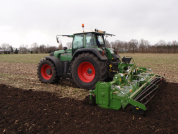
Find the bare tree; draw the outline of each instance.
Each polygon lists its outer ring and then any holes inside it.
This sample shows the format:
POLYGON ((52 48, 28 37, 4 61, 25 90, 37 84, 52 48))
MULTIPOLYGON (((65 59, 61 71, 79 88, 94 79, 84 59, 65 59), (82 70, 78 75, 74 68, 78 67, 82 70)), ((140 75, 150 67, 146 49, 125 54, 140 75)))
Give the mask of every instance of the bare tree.
POLYGON ((165 46, 166 46, 166 42, 164 40, 160 40, 157 44, 160 49, 160 53, 161 53, 165 52, 163 51, 165 46))
POLYGON ((46 46, 46 53, 50 53, 51 52, 50 47, 50 45, 48 43, 46 46))
POLYGON ((142 54, 144 51, 144 49, 146 53, 147 51, 147 50, 150 44, 149 45, 149 41, 142 39, 139 41, 139 49, 141 49, 142 54))
POLYGON ((167 53, 170 53, 171 42, 168 42, 167 45, 167 53))
POLYGON ((50 46, 50 52, 49 53, 53 52, 57 50, 57 47, 55 46, 50 46))
POLYGON ((144 39, 142 39, 141 38, 139 47, 141 50, 143 54, 144 47, 145 49, 144 39))
POLYGON ((66 44, 68 49, 71 49, 72 47, 72 43, 71 42, 67 42, 66 44))
POLYGON ((147 54, 147 49, 148 49, 150 44, 149 41, 145 40, 145 46, 146 52, 147 54))
POLYGON ((32 45, 31 43, 31 50, 36 53, 38 53, 38 44, 37 43, 33 43, 32 45))
POLYGON ((151 53, 152 47, 149 43, 147 46, 146 52, 151 53))
POLYGON ((174 53, 176 53, 176 45, 178 45, 178 42, 174 40, 173 42, 172 40, 172 42, 174 53))
POLYGON ((115 42, 111 42, 110 44, 113 49, 115 49, 117 47, 117 43, 115 42))
POLYGON ((59 50, 60 50, 64 49, 63 48, 62 42, 59 42, 59 48, 58 46, 59 50))
POLYGON ((13 54, 14 50, 12 46, 9 46, 10 49, 13 54))
POLYGON ((125 43, 121 42, 123 41, 117 40, 114 42, 114 46, 116 49, 117 50, 121 52, 123 51, 123 44, 125 43))
POLYGON ((2 53, 6 54, 10 54, 11 50, 10 45, 7 43, 3 43, 1 47, 3 48, 1 48, 4 52, 2 53))
POLYGON ((22 44, 19 48, 19 53, 24 53, 22 54, 27 53, 28 53, 28 45, 26 45, 22 44))
POLYGON ((125 52, 127 52, 129 48, 129 46, 128 42, 124 42, 124 48, 125 52))
POLYGON ((133 39, 129 41, 129 49, 132 49, 133 53, 135 52, 135 49, 137 49, 138 43, 139 42, 135 39, 133 39))
POLYGON ((154 45, 155 49, 155 53, 158 53, 158 47, 159 47, 157 43, 154 45))
POLYGON ((41 53, 45 53, 46 51, 46 47, 43 43, 41 46, 40 44, 39 51, 41 53))
POLYGON ((110 48, 111 46, 108 40, 105 40, 105 44, 107 48, 110 48))
POLYGON ((7 43, 3 43, 2 46, 2 48, 4 51, 8 51, 10 47, 11 46, 7 43))

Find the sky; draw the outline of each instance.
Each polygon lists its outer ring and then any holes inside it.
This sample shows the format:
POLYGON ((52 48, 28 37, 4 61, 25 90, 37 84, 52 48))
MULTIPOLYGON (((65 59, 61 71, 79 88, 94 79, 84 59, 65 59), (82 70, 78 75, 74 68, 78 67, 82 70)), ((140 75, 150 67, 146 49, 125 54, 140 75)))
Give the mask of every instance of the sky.
MULTIPOLYGON (((56 41, 56 35, 72 34, 78 31, 82 31, 82 24, 86 25, 85 26, 84 30, 93 30, 96 28, 100 30, 106 31, 108 33, 115 34, 116 36, 107 38, 110 42, 115 40, 128 41, 132 39, 138 39, 136 40, 144 39, 149 41, 151 45, 155 45, 158 41, 163 40, 167 42, 175 40, 178 41, 178 0, 0 0, 0 46, 4 43, 8 43, 14 47, 18 48, 22 45, 26 45, 30 48, 32 43, 36 43, 39 45, 43 44, 52 46, 56 46, 60 45, 56 41)), ((72 41, 66 37, 61 37, 60 39, 62 42, 63 46, 65 46, 67 42, 72 41)))

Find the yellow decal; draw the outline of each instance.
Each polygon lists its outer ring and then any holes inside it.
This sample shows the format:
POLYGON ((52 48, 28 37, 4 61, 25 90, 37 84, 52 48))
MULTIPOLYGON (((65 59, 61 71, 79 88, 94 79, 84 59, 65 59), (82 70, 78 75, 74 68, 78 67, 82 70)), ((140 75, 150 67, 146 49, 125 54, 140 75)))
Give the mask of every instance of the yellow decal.
POLYGON ((104 31, 99 30, 96 32, 103 33, 104 33, 104 31))
POLYGON ((138 106, 136 109, 139 110, 138 106))

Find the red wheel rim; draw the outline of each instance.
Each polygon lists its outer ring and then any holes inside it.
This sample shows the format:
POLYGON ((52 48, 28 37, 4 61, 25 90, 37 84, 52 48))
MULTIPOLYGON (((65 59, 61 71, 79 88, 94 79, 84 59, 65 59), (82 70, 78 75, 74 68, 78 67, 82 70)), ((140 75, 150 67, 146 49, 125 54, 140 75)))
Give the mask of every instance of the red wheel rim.
POLYGON ((78 75, 81 80, 86 83, 88 83, 92 81, 95 77, 95 69, 93 65, 91 63, 87 62, 84 62, 80 64, 78 68, 78 75))
POLYGON ((44 79, 49 80, 52 76, 52 67, 51 69, 50 65, 46 64, 44 64, 41 69, 41 74, 44 79), (51 71, 49 72, 51 73, 47 73, 47 70, 51 71))

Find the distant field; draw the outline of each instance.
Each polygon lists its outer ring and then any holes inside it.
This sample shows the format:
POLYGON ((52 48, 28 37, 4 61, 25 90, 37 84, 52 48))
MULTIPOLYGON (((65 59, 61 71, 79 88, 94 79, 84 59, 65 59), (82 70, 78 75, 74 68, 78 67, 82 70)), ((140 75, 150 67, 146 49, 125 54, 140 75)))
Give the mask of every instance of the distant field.
MULTIPOLYGON (((37 67, 40 60, 42 58, 49 55, 50 54, 0 54, 0 84, 4 84, 20 88, 26 89, 30 89, 48 91, 56 92, 65 97, 66 96, 74 98, 78 98, 82 99, 89 93, 86 90, 78 88, 72 80, 68 80, 64 79, 58 81, 60 82, 56 84, 44 84, 39 81, 37 77, 37 67)), ((125 56, 129 56, 133 57, 136 64, 137 65, 141 67, 151 67, 154 73, 156 73, 160 75, 164 75, 165 73, 165 76, 168 82, 173 82, 178 83, 178 54, 139 54, 123 53, 125 54, 120 54, 121 57, 125 56)))
POLYGON ((178 54, 137 54, 123 53, 125 54, 121 54, 120 53, 121 57, 126 56, 130 56, 134 58, 134 60, 138 66, 149 67, 150 67, 154 70, 158 70, 162 69, 160 70, 173 71, 178 72, 178 54))
POLYGON ((49 56, 49 54, 0 54, 0 62, 4 62, 19 63, 39 63, 40 59, 46 56, 49 56))
MULTIPOLYGON (((166 68, 166 70, 174 71, 178 72, 178 54, 139 54, 125 53, 121 53, 120 55, 121 57, 125 56, 129 56, 133 57, 134 60, 138 66, 150 67, 154 70, 156 69, 160 69, 160 65, 162 70, 166 68)), ((0 62, 20 63, 39 63, 40 59, 44 57, 50 55, 48 54, 0 54, 0 62)))

